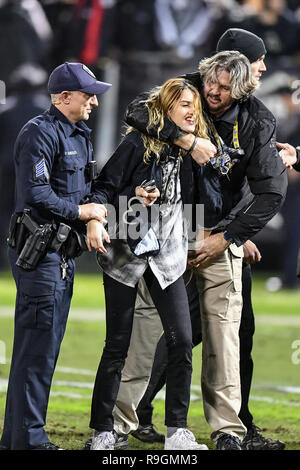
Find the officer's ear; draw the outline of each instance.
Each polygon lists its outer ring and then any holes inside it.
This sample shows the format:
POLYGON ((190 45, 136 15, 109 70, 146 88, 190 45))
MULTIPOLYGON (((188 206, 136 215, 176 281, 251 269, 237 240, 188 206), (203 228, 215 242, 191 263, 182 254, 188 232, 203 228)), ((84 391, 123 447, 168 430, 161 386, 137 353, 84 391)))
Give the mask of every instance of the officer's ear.
POLYGON ((68 91, 64 91, 60 93, 61 97, 61 103, 65 104, 66 105, 70 104, 70 103, 72 92, 68 91))

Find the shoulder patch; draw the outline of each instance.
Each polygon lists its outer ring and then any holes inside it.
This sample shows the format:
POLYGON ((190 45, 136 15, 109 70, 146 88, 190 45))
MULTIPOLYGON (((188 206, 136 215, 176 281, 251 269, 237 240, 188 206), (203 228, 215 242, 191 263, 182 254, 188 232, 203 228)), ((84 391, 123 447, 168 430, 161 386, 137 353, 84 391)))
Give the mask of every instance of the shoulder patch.
POLYGON ((49 174, 46 165, 45 159, 43 158, 42 158, 34 165, 33 172, 33 176, 34 180, 36 180, 44 176, 45 176, 48 181, 49 179, 49 174))

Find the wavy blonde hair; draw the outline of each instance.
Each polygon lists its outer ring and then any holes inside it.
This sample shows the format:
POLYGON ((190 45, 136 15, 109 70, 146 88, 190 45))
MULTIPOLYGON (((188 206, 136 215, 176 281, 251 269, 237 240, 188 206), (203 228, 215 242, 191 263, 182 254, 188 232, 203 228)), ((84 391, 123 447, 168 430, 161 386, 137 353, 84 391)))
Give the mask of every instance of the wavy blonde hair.
MULTIPOLYGON (((150 93, 150 96, 144 102, 148 108, 149 116, 149 121, 146 129, 149 130, 154 126, 158 125, 158 137, 164 125, 165 118, 168 117, 168 113, 179 100, 184 90, 188 89, 192 91, 195 97, 194 108, 194 115, 196 123, 194 134, 197 136, 209 139, 208 135, 207 126, 202 113, 202 105, 200 96, 198 90, 189 82, 183 78, 174 78, 166 81, 162 86, 154 88, 150 93)), ((148 163, 153 153, 156 157, 157 161, 159 161, 162 151, 170 145, 146 134, 142 134, 142 137, 145 149, 144 158, 144 162, 148 163)), ((180 148, 180 157, 182 157, 188 152, 180 148)), ((131 127, 127 130, 127 134, 135 129, 131 127)))

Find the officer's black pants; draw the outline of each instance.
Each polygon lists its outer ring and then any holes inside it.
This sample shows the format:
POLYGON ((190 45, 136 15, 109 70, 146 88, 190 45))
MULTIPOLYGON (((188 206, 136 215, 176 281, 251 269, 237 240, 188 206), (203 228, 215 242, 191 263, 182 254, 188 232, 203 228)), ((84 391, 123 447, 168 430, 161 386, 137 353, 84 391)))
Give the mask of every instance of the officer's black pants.
MULTIPOLYGON (((165 343, 168 359, 164 370, 166 385, 165 422, 166 426, 182 427, 186 426, 190 395, 190 386, 192 370, 192 335, 188 301, 183 279, 179 279, 165 289, 163 291, 149 267, 144 274, 144 278, 152 298, 161 318, 165 333, 165 343)), ((90 427, 99 431, 113 431, 113 409, 118 393, 122 371, 129 347, 133 321, 134 309, 137 292, 137 286, 133 288, 125 285, 103 274, 106 305, 106 341, 96 377, 92 403, 90 427)))
POLYGON ((29 449, 49 441, 48 437, 44 429, 51 383, 62 340, 64 335, 73 289, 74 261, 68 261, 67 279, 61 280, 61 259, 58 253, 47 254, 34 271, 26 271, 15 264, 17 256, 14 250, 9 250, 9 256, 17 289, 17 295, 15 313, 15 325, 13 350, 7 395, 4 425, 1 444, 11 450, 29 449))
MULTIPOLYGON (((251 426, 253 419, 248 407, 248 403, 251 385, 253 370, 253 363, 251 355, 254 331, 254 317, 251 300, 251 266, 244 263, 242 273, 242 283, 243 305, 241 321, 239 333, 240 339, 240 365, 241 393, 242 399, 239 417, 248 430, 251 426)), ((146 425, 151 423, 153 410, 152 401, 164 385, 166 377, 166 368, 168 352, 166 346, 164 335, 162 335, 156 350, 151 376, 147 389, 137 409, 137 414, 141 425, 146 425)), ((197 286, 193 277, 186 287, 189 303, 192 327, 193 346, 197 346, 202 341, 201 326, 201 317, 199 313, 200 307, 197 286)))

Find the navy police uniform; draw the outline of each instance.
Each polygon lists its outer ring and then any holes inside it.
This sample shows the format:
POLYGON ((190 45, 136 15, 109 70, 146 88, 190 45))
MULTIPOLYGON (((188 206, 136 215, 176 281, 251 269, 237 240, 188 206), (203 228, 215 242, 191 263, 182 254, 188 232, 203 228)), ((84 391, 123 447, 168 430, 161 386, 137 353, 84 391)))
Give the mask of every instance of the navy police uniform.
MULTIPOLYGON (((51 383, 66 325, 72 294, 75 262, 63 249, 47 251, 36 267, 28 270, 16 264, 18 257, 17 249, 9 248, 9 256, 13 274, 17 288, 15 315, 15 332, 12 358, 7 397, 3 435, 1 441, 1 446, 12 450, 34 448, 49 443, 48 437, 44 429, 51 383)), ((78 206, 91 189, 91 177, 86 173, 87 166, 93 159, 93 152, 90 140, 90 130, 82 120, 74 124, 53 104, 49 110, 29 121, 19 133, 15 146, 16 197, 15 213, 22 213, 25 209, 30 210, 30 217, 38 224, 43 226, 62 223, 75 227, 78 222, 80 210, 78 206)), ((48 87, 50 93, 57 93, 64 90, 81 91, 92 94, 103 93, 111 86, 98 81, 83 64, 72 64, 66 63, 56 68, 49 80, 48 87)))
MULTIPOLYGON (((72 295, 74 271, 74 259, 67 259, 66 279, 62 279, 61 265, 64 261, 60 252, 49 252, 33 271, 27 271, 15 265, 18 255, 14 249, 9 249, 9 256, 17 289, 17 296, 15 316, 15 336, 7 399, 4 430, 1 444, 11 449, 22 449, 48 442, 48 438, 44 429, 48 399, 52 377, 64 333, 72 295)), ((78 206, 83 197, 90 192, 91 182, 86 180, 85 169, 88 162, 92 160, 92 150, 89 137, 90 129, 82 122, 73 125, 56 107, 51 106, 50 110, 32 120, 23 127, 16 142, 15 151, 16 191, 16 212, 21 212, 26 208, 30 209, 32 218, 39 224, 51 223, 55 219, 63 220, 67 223, 77 219, 79 211, 78 206)))

